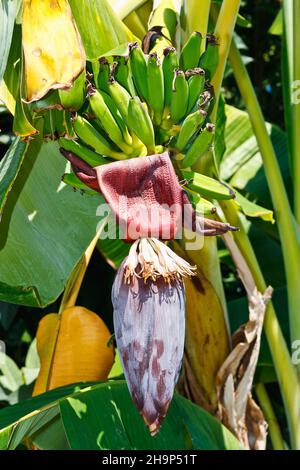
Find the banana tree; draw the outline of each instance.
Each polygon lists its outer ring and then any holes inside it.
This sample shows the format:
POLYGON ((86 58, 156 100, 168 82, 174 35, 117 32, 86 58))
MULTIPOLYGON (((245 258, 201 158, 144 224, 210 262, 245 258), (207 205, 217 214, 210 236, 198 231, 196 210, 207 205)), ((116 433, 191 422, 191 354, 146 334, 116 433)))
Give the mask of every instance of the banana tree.
POLYGON ((286 447, 262 378, 256 387, 260 409, 251 396, 263 324, 286 411, 292 448, 300 448, 300 386, 264 276, 246 231, 246 220, 258 218, 273 222, 272 210, 262 207, 239 192, 224 174, 232 160, 225 150, 235 145, 228 129, 231 109, 224 104, 221 87, 228 56, 250 116, 238 114, 237 121, 246 120, 250 134, 256 137, 265 168, 283 248, 289 299, 290 326, 297 339, 296 315, 299 244, 298 229, 290 207, 268 131, 242 61, 232 38, 236 23, 243 24, 238 0, 212 2, 208 0, 113 1, 110 5, 106 0, 42 2, 2 2, 3 35, 0 98, 14 117, 13 128, 16 137, 0 165, 1 184, 0 299, 22 305, 44 307, 54 302, 63 293, 59 313, 46 314, 37 330, 37 349, 41 364, 34 390, 35 397, 0 412, 1 448, 17 448, 22 442, 31 448, 114 449, 122 448, 183 449, 188 445, 195 449, 266 448, 266 420, 274 449, 286 447), (97 314, 75 304, 88 265, 95 248, 117 269, 112 295, 114 311, 114 337, 97 314), (221 235, 245 288, 249 304, 249 314, 232 339, 221 273, 216 235, 221 235), (102 236, 110 232, 112 215, 118 225, 113 237, 102 236), (150 432, 146 431, 128 395, 127 386, 133 401, 150 432), (80 436, 73 430, 81 426, 80 436))

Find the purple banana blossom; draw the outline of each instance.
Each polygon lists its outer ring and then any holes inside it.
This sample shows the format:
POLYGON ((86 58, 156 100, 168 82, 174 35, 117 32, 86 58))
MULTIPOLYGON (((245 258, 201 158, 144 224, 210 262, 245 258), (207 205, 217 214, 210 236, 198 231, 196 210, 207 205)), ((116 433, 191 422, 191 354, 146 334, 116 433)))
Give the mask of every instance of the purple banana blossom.
MULTIPOLYGON (((124 372, 131 396, 150 432, 154 436, 159 430, 162 422, 167 412, 180 371, 184 347, 185 327, 185 288, 175 272, 167 279, 163 274, 159 275, 154 267, 149 267, 141 257, 142 249, 136 252, 140 261, 135 262, 133 248, 119 268, 113 285, 112 298, 114 309, 114 326, 117 345, 122 362, 124 372)), ((143 243, 153 243, 164 251, 165 245, 158 241, 144 239, 143 243)), ((192 269, 183 259, 183 269, 192 269)))

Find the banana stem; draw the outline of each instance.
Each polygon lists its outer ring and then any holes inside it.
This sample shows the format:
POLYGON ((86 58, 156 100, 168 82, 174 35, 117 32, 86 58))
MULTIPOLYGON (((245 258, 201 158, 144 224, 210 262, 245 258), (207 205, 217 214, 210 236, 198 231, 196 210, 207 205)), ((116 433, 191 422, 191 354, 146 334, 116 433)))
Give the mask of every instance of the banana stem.
POLYGON ((104 221, 101 225, 92 241, 79 261, 71 273, 67 282, 58 313, 60 314, 66 309, 75 305, 85 274, 95 248, 99 239, 99 236, 106 222, 106 217, 104 221))
MULTIPOLYGON (((298 379, 296 370, 292 364, 289 352, 278 321, 272 302, 268 302, 267 308, 265 316, 264 327, 266 335, 270 348, 284 404, 289 427, 292 449, 300 449, 300 385, 298 379)), ((240 227, 240 232, 233 232, 233 236, 249 267, 259 291, 264 292, 266 288, 266 284, 251 243, 242 224, 239 216, 233 201, 220 201, 220 205, 227 220, 230 224, 240 227)))
POLYGON ((201 33, 203 40, 201 46, 201 54, 205 49, 205 37, 207 33, 209 16, 211 4, 211 0, 184 0, 184 13, 186 22, 185 39, 186 41, 191 34, 196 31, 201 33))
POLYGON ((212 5, 212 14, 214 19, 217 17, 214 35, 215 34, 218 39, 219 45, 219 59, 216 72, 212 80, 212 84, 214 87, 215 95, 216 99, 214 109, 211 118, 213 122, 215 121, 222 82, 224 75, 226 65, 236 21, 241 2, 241 0, 223 0, 223 1, 219 11, 217 5, 212 5))
POLYGON ((260 406, 263 412, 265 418, 268 424, 268 431, 272 444, 274 450, 285 450, 285 447, 282 434, 271 402, 264 384, 262 383, 258 383, 255 388, 256 394, 258 398, 260 406))
POLYGON ((294 219, 290 206, 277 159, 266 126, 254 89, 235 42, 233 41, 231 47, 229 57, 237 83, 247 109, 263 160, 267 180, 270 191, 278 225, 284 259, 287 282, 291 339, 292 343, 300 338, 300 317, 299 313, 300 297, 299 281, 300 277, 300 240, 299 229, 294 219))
MULTIPOLYGON (((300 102, 299 98, 292 97, 292 119, 293 129, 292 136, 293 140, 292 145, 292 156, 293 168, 292 174, 294 185, 294 213, 297 221, 300 227, 300 102)), ((300 52, 299 54, 300 46, 300 0, 294 0, 293 3, 293 72, 292 81, 290 85, 292 88, 291 92, 293 93, 297 90, 299 90, 300 78, 300 52)))

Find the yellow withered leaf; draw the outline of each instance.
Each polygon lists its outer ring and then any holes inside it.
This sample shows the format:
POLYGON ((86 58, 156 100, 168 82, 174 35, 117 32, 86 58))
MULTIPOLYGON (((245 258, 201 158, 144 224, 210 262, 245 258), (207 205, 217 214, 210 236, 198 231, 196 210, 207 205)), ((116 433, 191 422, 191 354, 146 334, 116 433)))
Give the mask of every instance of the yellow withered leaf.
POLYGON ((179 387, 184 394, 210 412, 214 414, 217 409, 216 375, 220 367, 225 360, 230 350, 229 337, 222 297, 223 296, 222 287, 219 283, 219 264, 215 238, 205 238, 202 249, 185 251, 176 244, 176 252, 191 263, 197 266, 197 275, 189 279, 185 279, 186 295, 186 330, 184 364, 184 371, 179 387))
POLYGON ((85 64, 85 54, 80 37, 67 0, 23 0, 23 7, 22 32, 22 40, 25 59, 25 71, 27 90, 27 101, 30 102, 41 99, 50 89, 65 89, 70 88, 74 79, 83 71, 85 64))
POLYGON ((46 391, 65 385, 77 382, 106 380, 114 362, 114 347, 107 344, 111 335, 107 327, 100 317, 93 312, 83 307, 76 306, 65 309, 61 315, 52 313, 45 316, 40 322, 37 333, 37 347, 41 364, 41 368, 34 388, 33 395, 37 395, 46 391))

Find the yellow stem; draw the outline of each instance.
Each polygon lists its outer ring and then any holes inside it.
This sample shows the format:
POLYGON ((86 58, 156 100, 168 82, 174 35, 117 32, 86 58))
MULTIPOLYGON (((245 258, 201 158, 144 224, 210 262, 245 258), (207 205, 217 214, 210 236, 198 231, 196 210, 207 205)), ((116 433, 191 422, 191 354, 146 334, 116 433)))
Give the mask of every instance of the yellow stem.
POLYGON ((264 384, 260 383, 256 385, 255 389, 259 402, 261 408, 263 412, 265 418, 268 424, 268 431, 272 444, 274 450, 285 450, 285 447, 282 434, 271 402, 264 384))
MULTIPOLYGON (((212 84, 214 87, 215 95, 216 99, 214 109, 211 118, 215 122, 221 86, 224 74, 233 34, 239 9, 240 8, 241 0, 223 0, 217 20, 214 34, 217 36, 219 44, 219 60, 216 72, 212 80, 212 84)), ((217 17, 218 7, 214 5, 212 7, 212 14, 214 18, 217 17)))
POLYGON ((185 34, 185 40, 187 40, 191 33, 197 31, 201 33, 203 39, 201 47, 203 53, 205 49, 205 37, 207 33, 208 23, 211 4, 211 0, 184 0, 184 10, 186 23, 185 34))

